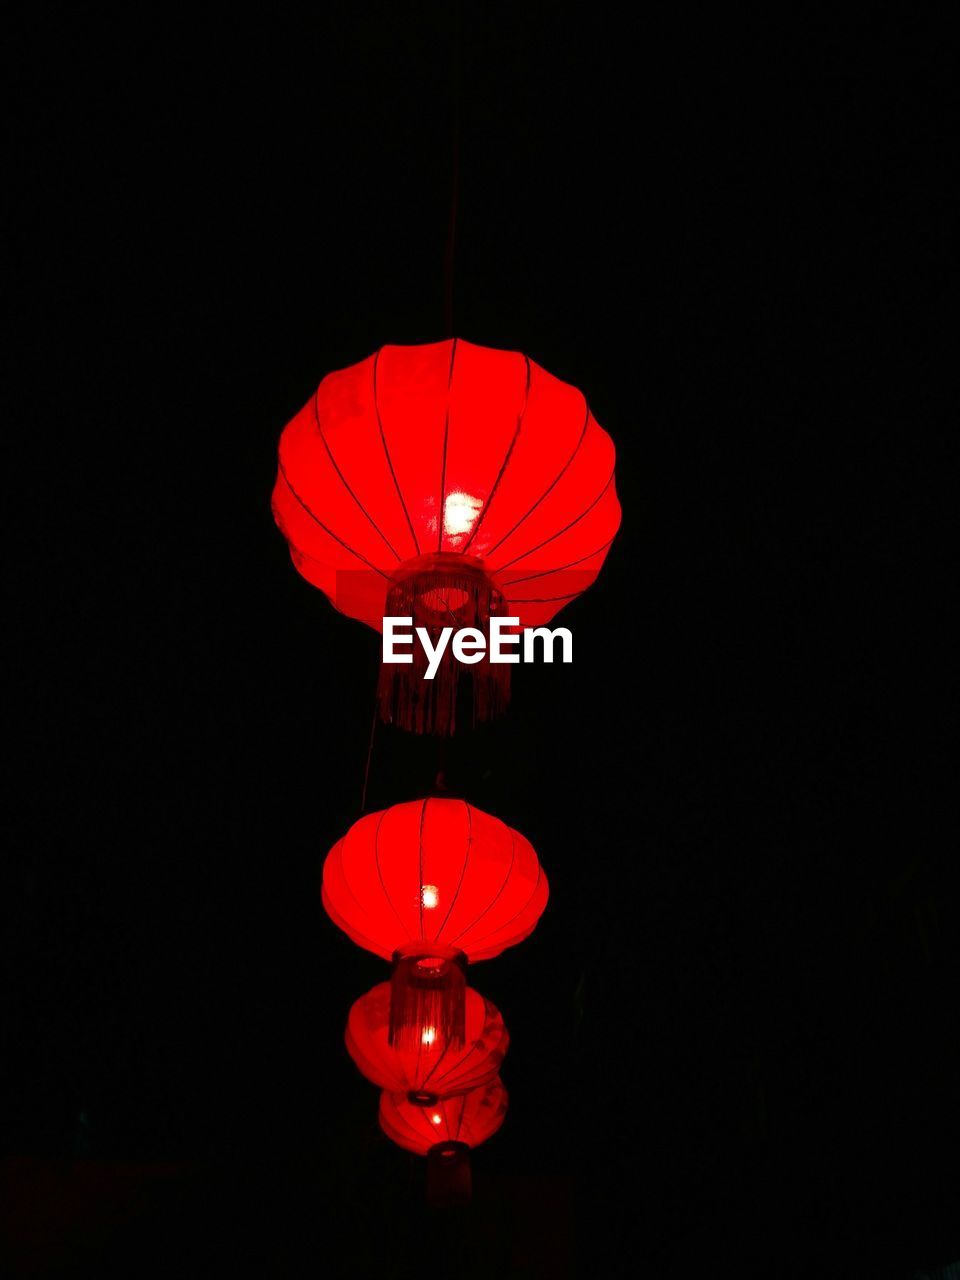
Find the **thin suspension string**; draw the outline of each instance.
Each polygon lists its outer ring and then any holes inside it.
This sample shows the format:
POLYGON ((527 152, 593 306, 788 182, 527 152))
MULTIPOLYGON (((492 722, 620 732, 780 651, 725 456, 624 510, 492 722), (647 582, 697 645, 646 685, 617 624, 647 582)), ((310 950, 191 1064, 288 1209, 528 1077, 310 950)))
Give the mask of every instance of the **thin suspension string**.
POLYGON ((366 812, 368 790, 376 732, 379 716, 379 708, 378 691, 375 691, 373 711, 364 771, 360 808, 360 817, 366 812))
POLYGON ((454 285, 457 225, 460 197, 461 149, 461 124, 463 17, 461 1, 453 4, 451 72, 452 124, 451 165, 451 193, 447 232, 444 254, 444 295, 443 299, 444 337, 450 339, 455 336, 454 319, 454 285))
MULTIPOLYGON (((459 141, 459 120, 457 119, 454 126, 451 191, 451 201, 444 258, 444 338, 449 339, 455 338, 454 315, 454 276, 456 241, 456 232, 459 197, 460 146, 459 141)), ((454 109, 459 117, 459 102, 454 109)))

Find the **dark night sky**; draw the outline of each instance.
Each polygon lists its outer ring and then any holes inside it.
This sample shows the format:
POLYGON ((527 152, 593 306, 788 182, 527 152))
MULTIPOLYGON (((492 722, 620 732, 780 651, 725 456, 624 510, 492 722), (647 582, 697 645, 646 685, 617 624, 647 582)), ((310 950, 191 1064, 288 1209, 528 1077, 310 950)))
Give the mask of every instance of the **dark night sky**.
MULTIPOLYGON (((8 720, 2 1041, 4 1183, 15 1223, 81 1221, 39 1232, 70 1274, 184 1274, 185 1256, 217 1274, 421 1275, 426 1238, 441 1240, 451 1275, 556 1275, 575 1228, 586 1275, 690 1275, 705 1257, 724 1274, 904 1276, 960 1258, 956 901, 947 707, 956 685, 943 634, 953 583, 949 345, 955 293, 949 104, 954 46, 923 11, 806 26, 797 17, 759 20, 465 3, 257 17, 30 5, 8 20, 6 63, 8 270, 15 333, 6 425, 8 720), (573 668, 521 668, 508 720, 457 740, 449 764, 454 785, 533 839, 551 879, 552 904, 532 939, 471 975, 502 1010, 514 1040, 504 1073, 512 1104, 505 1130, 475 1157, 477 1204, 460 1218, 424 1218, 420 1167, 378 1135, 375 1091, 355 1074, 340 1041, 348 1005, 385 971, 332 928, 319 907, 319 864, 333 840, 358 816, 377 665, 377 637, 334 612, 293 570, 268 510, 278 433, 324 375, 390 343, 443 337, 443 268, 458 93, 461 176, 454 285, 456 333, 474 342, 520 350, 583 390, 616 444, 624 525, 598 583, 562 616, 576 636, 573 668), (77 1192, 92 1167, 106 1184, 77 1192)), ((430 788, 433 745, 378 731, 368 800, 376 808, 430 788)))

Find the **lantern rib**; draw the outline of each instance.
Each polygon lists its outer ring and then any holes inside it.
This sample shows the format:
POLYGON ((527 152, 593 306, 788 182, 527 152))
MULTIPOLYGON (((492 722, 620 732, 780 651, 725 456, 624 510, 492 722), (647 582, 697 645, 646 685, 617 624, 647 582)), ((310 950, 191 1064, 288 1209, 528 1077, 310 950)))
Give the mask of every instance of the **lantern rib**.
POLYGON ((508 446, 506 454, 476 523, 462 549, 463 553, 467 552, 482 524, 492 502, 498 490, 518 440, 529 400, 529 392, 531 381, 531 362, 528 356, 524 355, 526 371, 524 395, 524 399, 513 436, 508 446))
POLYGON ((356 905, 361 915, 365 915, 365 909, 363 903, 358 899, 351 886, 345 872, 343 864, 343 847, 347 838, 343 836, 331 852, 331 856, 336 855, 340 864, 340 871, 345 888, 356 905))
POLYGON ((561 479, 573 462, 584 440, 590 420, 589 404, 584 396, 585 416, 583 427, 576 446, 567 461, 547 488, 528 510, 500 540, 490 550, 487 555, 492 556, 516 531, 529 517, 545 499, 561 479))
POLYGON ((440 1143, 461 1141, 472 1148, 492 1137, 501 1127, 507 1110, 508 1096, 498 1076, 488 1082, 440 1100, 433 1109, 413 1106, 402 1094, 385 1089, 381 1095, 379 1115, 381 1127, 390 1138, 401 1146, 425 1156, 440 1143))
POLYGON ((380 829, 383 821, 389 810, 383 810, 378 820, 374 838, 374 847, 375 863, 378 876, 386 900, 396 916, 404 932, 408 932, 406 925, 395 906, 384 882, 380 860, 380 851, 379 847, 380 829))
POLYGON ((419 1085, 426 1085, 432 1078, 434 1072, 448 1054, 451 1048, 452 1042, 448 1039, 440 1055, 424 1078, 420 1076, 420 1062, 423 1055, 423 1050, 422 1045, 418 1045, 417 1062, 417 1081, 419 1085))
POLYGON ((506 921, 496 929, 474 941, 477 942, 482 942, 486 939, 491 937, 505 929, 515 920, 524 913, 534 899, 537 893, 543 873, 538 862, 538 868, 537 877, 532 891, 526 902, 506 921))
POLYGON ((372 371, 373 385, 374 409, 380 436, 387 464, 415 547, 417 556, 421 554, 420 545, 403 496, 396 474, 387 443, 378 400, 378 390, 377 373, 379 360, 384 347, 380 347, 374 358, 372 371))
POLYGON ((568 531, 588 515, 591 510, 600 502, 613 482, 615 473, 612 469, 608 480, 596 497, 577 517, 555 533, 538 544, 519 555, 506 564, 500 566, 492 572, 502 572, 513 565, 533 554, 568 531))
POLYGON ((439 941, 461 890, 463 884, 472 846, 472 810, 470 805, 464 802, 464 806, 467 812, 468 824, 467 845, 464 859, 457 887, 442 923, 435 934, 435 940, 439 941))
POLYGON ((495 896, 478 916, 450 941, 450 945, 458 941, 462 936, 476 925, 493 907, 499 899, 511 877, 516 857, 516 835, 511 828, 507 828, 511 831, 511 861, 503 881, 495 896))
POLYGON ((458 339, 453 337, 452 343, 450 364, 448 374, 447 399, 444 426, 444 433, 441 468, 440 501, 438 511, 438 526, 437 553, 441 552, 444 531, 445 517, 446 485, 446 472, 450 417, 450 397, 458 339))
POLYGON ((510 597, 509 604, 555 603, 563 601, 570 601, 579 597, 580 591, 562 595, 547 597, 510 597))
MULTIPOLYGON (((481 1042, 472 1042, 468 1052, 448 1066, 447 1070, 435 1078, 434 1083, 440 1084, 446 1078, 453 1072, 459 1069, 463 1070, 466 1064, 472 1056, 485 1048, 481 1042)), ((424 1085, 431 1082, 447 1051, 446 1048, 423 1081, 424 1085)))
MULTIPOLYGON (((348 544, 321 521, 297 492, 289 480, 281 457, 278 455, 279 470, 290 492, 306 513, 320 528, 347 551, 383 577, 388 578, 387 574, 348 544)), ((310 560, 316 560, 316 557, 310 556, 310 560)))
POLYGON ((314 415, 317 428, 328 457, 334 469, 344 488, 398 562, 401 562, 401 557, 360 500, 348 482, 335 458, 325 435, 320 417, 318 401, 319 391, 319 386, 313 400, 314 415))
MULTIPOLYGON (((514 579, 510 582, 510 589, 520 583, 562 572, 588 560, 608 549, 612 544, 616 536, 614 533, 607 541, 594 551, 571 562, 514 579)), ((560 598, 573 598, 571 597, 556 597, 560 598)))
POLYGON ((443 1100, 443 1114, 448 1140, 457 1140, 462 1124, 463 1108, 464 1096, 462 1095, 451 1100, 443 1100), (460 1107, 455 1126, 451 1126, 450 1120, 447 1110, 448 1105, 456 1106, 459 1102, 460 1107))
POLYGON ((456 1096, 457 1109, 456 1130, 453 1140, 459 1140, 464 1127, 464 1121, 466 1110, 466 1106, 467 1094, 456 1096))

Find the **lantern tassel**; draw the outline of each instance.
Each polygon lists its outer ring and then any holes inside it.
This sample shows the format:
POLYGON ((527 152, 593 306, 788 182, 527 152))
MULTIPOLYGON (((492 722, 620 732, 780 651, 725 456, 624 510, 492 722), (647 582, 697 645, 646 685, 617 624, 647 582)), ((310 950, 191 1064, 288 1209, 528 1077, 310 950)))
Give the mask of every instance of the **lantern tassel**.
POLYGON ((436 1144, 429 1149, 427 1157, 426 1201, 431 1207, 442 1208, 467 1205, 472 1199, 472 1175, 470 1146, 456 1140, 436 1144))
POLYGON ((482 722, 501 716, 509 705, 511 665, 489 661, 489 620, 503 608, 502 594, 474 560, 451 553, 440 553, 408 563, 388 591, 385 616, 412 618, 414 627, 425 628, 435 649, 444 627, 477 629, 486 640, 482 660, 473 664, 461 664, 447 645, 433 679, 425 679, 429 661, 422 643, 414 641, 411 664, 382 663, 377 696, 382 720, 418 734, 452 735, 455 731, 463 683, 471 686, 473 723, 482 722))
POLYGON ((395 953, 391 981, 389 1042, 393 1047, 417 1053, 442 1053, 448 1048, 461 1048, 465 1042, 466 956, 455 948, 441 948, 424 954, 423 944, 418 944, 416 950, 407 948, 395 953))

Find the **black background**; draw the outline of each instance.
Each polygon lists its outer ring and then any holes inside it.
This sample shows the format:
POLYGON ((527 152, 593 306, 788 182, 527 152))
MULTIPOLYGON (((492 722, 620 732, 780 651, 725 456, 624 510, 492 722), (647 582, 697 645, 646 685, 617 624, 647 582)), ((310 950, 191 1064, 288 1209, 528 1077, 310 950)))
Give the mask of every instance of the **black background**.
MULTIPOLYGON (((315 6, 311 17, 32 6, 9 18, 5 64, 14 374, 4 430, 11 689, 3 1042, 4 1229, 14 1268, 103 1274, 564 1276, 633 1274, 829 1275, 904 1276, 960 1258, 956 901, 950 894, 947 613, 953 589, 953 492, 944 481, 954 430, 942 367, 952 349, 951 42, 923 13, 759 18, 468 3, 433 7, 315 6), (563 615, 577 645, 572 668, 520 668, 509 719, 457 740, 449 767, 454 786, 531 837, 551 878, 552 903, 533 937, 472 975, 508 1021, 510 1113, 501 1135, 475 1154, 476 1199, 467 1213, 424 1211, 422 1166, 378 1134, 375 1090, 357 1076, 340 1042, 348 1004, 384 974, 322 915, 317 886, 324 852, 360 811, 379 643, 296 576, 268 510, 278 434, 325 374, 391 343, 444 337, 444 261, 456 140, 460 138, 453 325, 469 341, 520 350, 583 390, 616 443, 624 525, 598 583, 563 615)), ((377 730, 367 800, 376 808, 430 788, 434 746, 377 730)))

